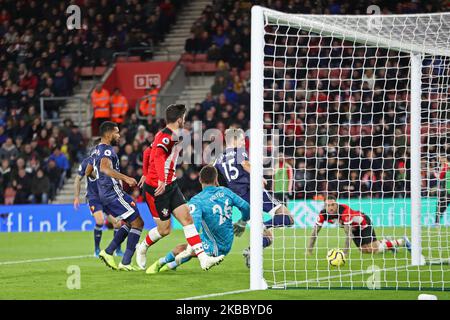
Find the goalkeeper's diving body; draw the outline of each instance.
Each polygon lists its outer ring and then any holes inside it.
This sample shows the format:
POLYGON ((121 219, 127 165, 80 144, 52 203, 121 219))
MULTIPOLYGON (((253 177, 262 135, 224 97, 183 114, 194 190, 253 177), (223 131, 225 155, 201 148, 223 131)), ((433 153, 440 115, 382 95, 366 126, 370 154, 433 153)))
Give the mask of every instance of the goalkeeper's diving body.
MULTIPOLYGON (((230 128, 225 131, 226 151, 219 156, 214 163, 214 165, 220 174, 226 181, 227 187, 245 200, 250 203, 250 165, 248 156, 245 149, 245 135, 243 129, 230 128)), ((281 203, 270 195, 268 191, 263 189, 263 211, 269 213, 272 217, 264 222, 263 241, 263 248, 270 246, 272 242, 272 237, 271 228, 283 227, 293 225, 294 221, 292 216, 288 209, 281 203)), ((246 221, 239 220, 234 226, 236 236, 241 236, 245 230, 246 221)), ((248 267, 250 266, 250 251, 248 247, 243 253, 248 267)))
MULTIPOLYGON (((247 202, 227 188, 218 186, 218 174, 216 168, 210 165, 206 165, 200 172, 200 180, 203 190, 189 201, 190 212, 196 227, 200 234, 205 252, 211 256, 227 255, 231 249, 234 238, 233 225, 231 220, 233 207, 237 208, 241 211, 243 221, 248 221, 250 206, 247 202)), ((146 273, 151 274, 170 270, 174 270, 181 264, 185 263, 195 256, 194 250, 187 244, 181 244, 177 246, 164 257, 158 259, 147 269, 146 273)))
POLYGON ((410 241, 406 236, 400 239, 392 240, 386 239, 378 240, 370 218, 364 213, 352 209, 348 206, 344 204, 339 204, 334 196, 329 195, 325 199, 325 207, 318 215, 308 246, 308 254, 312 254, 315 242, 322 227, 324 222, 333 223, 337 222, 345 229, 346 237, 345 246, 343 250, 347 256, 350 246, 352 240, 362 253, 372 254, 377 253, 382 253, 388 250, 394 252, 399 247, 406 247, 410 252, 410 241))

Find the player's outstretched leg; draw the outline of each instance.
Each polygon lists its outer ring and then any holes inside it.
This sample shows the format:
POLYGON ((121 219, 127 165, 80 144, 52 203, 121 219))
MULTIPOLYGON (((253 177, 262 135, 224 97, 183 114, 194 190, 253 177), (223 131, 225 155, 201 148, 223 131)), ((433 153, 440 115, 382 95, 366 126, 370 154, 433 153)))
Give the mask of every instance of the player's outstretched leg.
POLYGON ((157 226, 151 229, 148 233, 144 240, 137 245, 136 250, 136 262, 138 266, 141 270, 145 270, 147 258, 147 252, 150 246, 154 245, 157 242, 162 238, 170 233, 170 220, 164 221, 159 220, 161 219, 155 219, 157 226))
MULTIPOLYGON (((121 249, 121 245, 120 244, 116 250, 115 249, 114 255, 117 256, 122 257, 123 255, 123 253, 121 249)), ((114 228, 114 237, 118 231, 119 231, 120 227, 118 228, 114 228)))
MULTIPOLYGON (((274 216, 270 219, 266 220, 264 223, 265 228, 267 229, 271 228, 288 227, 293 225, 294 224, 294 220, 292 215, 288 209, 283 205, 278 205, 278 207, 275 211, 274 216)), ((276 208, 275 204, 271 205, 276 208)), ((270 208, 271 207, 267 208, 266 209, 266 210, 270 208)))
POLYGON ((407 237, 403 238, 394 240, 385 239, 373 241, 372 243, 366 245, 362 245, 360 250, 364 253, 382 253, 388 251, 394 252, 395 253, 399 247, 404 247, 408 248, 408 244, 410 246, 409 240, 408 241, 407 237))
POLYGON ((103 211, 99 208, 96 209, 98 210, 93 213, 94 220, 95 218, 94 237, 94 256, 98 258, 100 251, 100 244, 102 236, 102 232, 104 223, 104 218, 103 211))
POLYGON ((99 258, 103 261, 104 261, 106 265, 115 270, 117 269, 117 266, 114 259, 113 254, 114 252, 127 237, 130 231, 130 227, 128 225, 124 224, 115 234, 113 239, 106 249, 101 251, 99 255, 99 258))
MULTIPOLYGON (((273 238, 272 234, 270 230, 266 229, 263 233, 263 249, 271 245, 273 240, 273 238)), ((247 248, 243 250, 243 254, 246 266, 249 268, 250 268, 250 247, 247 248)))
POLYGON ((99 224, 96 223, 95 227, 94 228, 94 256, 97 257, 99 256, 100 250, 100 241, 101 243, 103 225, 99 224))
POLYGON ((185 250, 188 246, 185 244, 180 244, 173 250, 169 252, 166 256, 159 259, 148 268, 146 272, 148 274, 153 274, 157 273, 171 270, 175 270, 180 265, 188 261, 192 258, 190 246, 187 254, 185 250), (184 256, 180 258, 180 256, 184 256), (185 256, 182 255, 185 254, 185 256))
POLYGON ((117 269, 127 271, 134 271, 138 269, 131 265, 131 261, 139 241, 144 224, 143 220, 140 216, 138 210, 129 218, 131 227, 128 236, 127 244, 125 252, 122 261, 119 265, 117 269))
POLYGON ((202 270, 208 270, 212 267, 219 264, 223 261, 224 257, 223 255, 216 257, 208 256, 204 251, 201 239, 195 226, 192 217, 189 212, 189 208, 186 204, 182 204, 176 208, 173 212, 174 215, 177 219, 182 225, 186 240, 199 260, 202 270))

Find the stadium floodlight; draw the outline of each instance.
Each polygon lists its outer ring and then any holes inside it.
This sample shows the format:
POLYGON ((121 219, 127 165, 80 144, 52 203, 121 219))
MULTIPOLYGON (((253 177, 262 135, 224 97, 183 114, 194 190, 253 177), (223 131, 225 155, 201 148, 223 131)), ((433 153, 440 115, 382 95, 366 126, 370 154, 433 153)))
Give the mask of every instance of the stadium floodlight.
POLYGON ((450 159, 450 105, 450 13, 394 15, 318 15, 288 14, 254 5, 252 9, 251 42, 251 137, 250 148, 251 174, 250 289, 289 287, 410 288, 448 290, 450 286, 448 267, 450 256, 450 216, 443 214, 436 218, 436 212, 450 200, 450 174, 438 174, 450 159), (307 255, 308 240, 315 220, 324 204, 316 198, 330 194, 336 195, 339 201, 370 216, 378 239, 393 237, 410 237, 411 251, 401 248, 380 253, 362 253, 353 244, 345 266, 338 269, 327 264, 326 251, 344 246, 344 233, 337 228, 324 226, 313 254, 307 255), (263 161, 268 143, 277 140, 281 143, 266 156, 276 164, 280 155, 293 166, 295 190, 287 205, 295 217, 295 228, 273 229, 273 246, 262 250, 262 235, 263 177, 273 185, 273 170, 266 170, 263 161))

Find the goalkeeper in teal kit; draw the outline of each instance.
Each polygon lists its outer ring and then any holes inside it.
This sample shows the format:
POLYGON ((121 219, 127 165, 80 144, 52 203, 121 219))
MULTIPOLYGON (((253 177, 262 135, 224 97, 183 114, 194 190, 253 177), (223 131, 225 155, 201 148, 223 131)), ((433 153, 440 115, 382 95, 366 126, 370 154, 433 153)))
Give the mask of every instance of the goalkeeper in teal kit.
MULTIPOLYGON (((200 180, 203 190, 189 201, 190 212, 193 218, 196 227, 200 234, 205 252, 211 256, 227 255, 231 249, 234 238, 234 233, 232 219, 232 210, 234 206, 241 211, 243 221, 248 221, 250 209, 248 202, 244 200, 229 189, 224 187, 218 187, 217 170, 212 166, 207 165, 200 172, 200 180)), ((193 251, 188 244, 181 244, 177 246, 164 257, 160 258, 147 269, 146 273, 151 274, 171 270, 175 270, 179 265, 188 261, 195 256, 193 251)))

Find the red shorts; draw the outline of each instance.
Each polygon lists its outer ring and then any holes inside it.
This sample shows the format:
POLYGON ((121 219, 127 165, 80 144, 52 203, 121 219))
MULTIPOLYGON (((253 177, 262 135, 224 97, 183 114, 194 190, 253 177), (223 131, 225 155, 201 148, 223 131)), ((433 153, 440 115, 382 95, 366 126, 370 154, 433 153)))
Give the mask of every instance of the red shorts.
POLYGON ((144 187, 145 199, 149 209, 153 217, 161 219, 163 221, 170 219, 173 210, 182 205, 187 203, 183 195, 176 182, 166 186, 164 193, 156 197, 154 196, 155 188, 148 185, 149 184, 144 183, 144 187))

